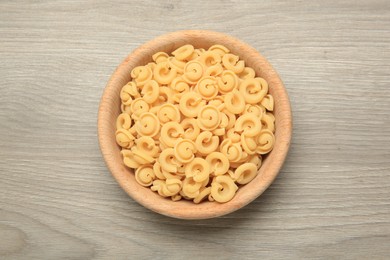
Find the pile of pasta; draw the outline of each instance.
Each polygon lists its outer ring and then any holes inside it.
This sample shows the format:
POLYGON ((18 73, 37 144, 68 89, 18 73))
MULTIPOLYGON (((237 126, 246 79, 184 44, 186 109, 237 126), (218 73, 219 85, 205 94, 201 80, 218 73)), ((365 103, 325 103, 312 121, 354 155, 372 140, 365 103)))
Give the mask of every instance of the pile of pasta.
POLYGON ((273 114, 274 100, 268 92, 268 83, 262 78, 256 77, 254 69, 245 66, 245 62, 222 45, 211 46, 208 50, 195 48, 191 45, 184 45, 171 53, 157 52, 152 57, 153 61, 143 66, 135 67, 131 72, 132 80, 123 87, 120 93, 122 113, 118 116, 116 124, 116 141, 122 148, 123 161, 126 166, 135 170, 135 179, 141 185, 147 187, 164 197, 170 197, 174 202, 182 199, 191 200, 196 203, 206 200, 222 203, 230 201, 236 193, 240 185, 246 184, 255 178, 262 163, 262 156, 270 152, 274 145, 275 118, 273 114))

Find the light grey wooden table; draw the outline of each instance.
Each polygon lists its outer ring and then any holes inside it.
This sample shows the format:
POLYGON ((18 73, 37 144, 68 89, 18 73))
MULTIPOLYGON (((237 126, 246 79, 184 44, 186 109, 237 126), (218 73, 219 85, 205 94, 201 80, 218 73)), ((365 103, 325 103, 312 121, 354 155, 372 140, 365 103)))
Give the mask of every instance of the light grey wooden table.
POLYGON ((314 259, 390 259, 390 5, 389 1, 177 1, 18 1, 1 0, 0 5, 0 258, 11 259, 148 259, 314 259), (210 29, 231 34, 257 48, 278 70, 290 95, 294 117, 294 132, 291 150, 284 167, 274 184, 259 198, 243 209, 221 218, 202 221, 182 221, 158 215, 140 206, 123 192, 108 172, 98 148, 96 124, 99 100, 109 76, 126 55, 139 45, 161 34, 182 29, 210 29))

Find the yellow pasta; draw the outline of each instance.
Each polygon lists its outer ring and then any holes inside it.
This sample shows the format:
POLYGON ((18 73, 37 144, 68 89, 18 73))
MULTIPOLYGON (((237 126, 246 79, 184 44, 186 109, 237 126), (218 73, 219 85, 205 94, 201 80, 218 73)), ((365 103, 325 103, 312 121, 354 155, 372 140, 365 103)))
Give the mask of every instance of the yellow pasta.
POLYGON ((215 99, 213 99, 209 101, 208 104, 209 105, 216 107, 219 111, 222 111, 225 107, 224 102, 223 104, 223 100, 215 99))
POLYGON ((172 173, 164 170, 162 170, 162 174, 164 175, 165 179, 181 179, 181 176, 176 173, 172 173))
POLYGON ((275 132, 275 120, 274 116, 270 113, 266 112, 268 113, 263 113, 261 119, 262 128, 270 130, 271 132, 275 132))
POLYGON ((217 150, 219 145, 219 138, 218 136, 214 136, 211 132, 207 131, 203 131, 205 132, 200 133, 196 139, 195 143, 197 151, 201 154, 206 155, 217 150))
POLYGON ((267 81, 256 74, 253 68, 245 66, 245 62, 223 45, 217 44, 207 49, 197 49, 188 43, 170 53, 158 52, 151 57, 153 61, 142 66, 138 66, 131 70, 131 81, 124 85, 119 94, 121 114, 116 118, 115 142, 120 146, 124 165, 135 170, 135 179, 139 184, 156 192, 161 196, 173 201, 190 200, 194 203, 200 203, 205 200, 225 203, 233 199, 239 187, 248 183, 257 176, 262 164, 262 157, 272 151, 275 143, 275 134, 274 99, 270 93, 267 81))
POLYGON ((220 118, 220 123, 218 127, 218 128, 222 128, 226 130, 227 127, 229 123, 229 119, 227 115, 226 114, 222 112, 221 114, 220 112, 221 120, 220 118))
POLYGON ((188 44, 179 48, 172 52, 172 53, 175 57, 177 59, 181 61, 185 60, 192 55, 194 51, 194 47, 192 45, 188 44))
POLYGON ((178 194, 171 196, 171 200, 173 201, 177 201, 181 200, 182 197, 178 194))
POLYGON ((118 129, 116 132, 116 140, 117 144, 124 148, 129 148, 133 145, 135 137, 129 132, 131 131, 121 128, 123 129, 118 129))
POLYGON ((244 113, 252 114, 257 117, 261 118, 264 112, 263 108, 261 106, 257 105, 246 104, 245 109, 243 113, 246 114, 244 113))
POLYGON ((219 44, 211 46, 208 50, 218 54, 219 55, 221 56, 219 57, 223 57, 225 54, 230 52, 230 50, 224 46, 222 45, 217 45, 219 44))
POLYGON ((116 124, 117 129, 130 129, 131 125, 132 125, 132 121, 130 115, 127 113, 123 113, 119 115, 117 119, 116 124))
POLYGON ((205 67, 204 66, 201 62, 197 60, 194 60, 187 63, 184 68, 184 72, 183 77, 188 83, 192 84, 196 84, 202 77, 205 71, 205 67))
POLYGON ((164 180, 157 180, 153 181, 153 186, 150 188, 154 191, 157 191, 160 196, 167 197, 171 197, 177 195, 181 189, 182 185, 182 183, 180 180, 176 179, 168 179, 164 180))
POLYGON ((133 119, 137 119, 139 115, 140 115, 143 113, 148 112, 149 108, 150 108, 147 102, 142 98, 138 98, 133 101, 132 102, 130 108, 131 112, 131 116, 133 119))
POLYGON ((211 173, 216 176, 225 174, 229 169, 230 165, 229 161, 226 155, 223 154, 219 152, 213 152, 208 155, 207 154, 206 160, 210 166, 211 168, 211 173))
POLYGON ((239 89, 244 98, 245 102, 251 104, 256 104, 260 103, 267 93, 268 91, 268 84, 264 84, 264 80, 261 78, 252 78, 254 79, 249 78, 242 81, 239 87, 239 89))
POLYGON ((191 93, 191 92, 183 95, 179 103, 179 108, 181 113, 187 117, 196 117, 200 108, 206 104, 204 103, 206 103, 198 93, 191 93))
POLYGON ((234 89, 232 91, 226 94, 224 98, 226 109, 230 112, 234 114, 238 114, 242 113, 245 109, 245 105, 246 105, 244 97, 238 90, 234 89))
POLYGON ((175 179, 167 179, 166 181, 166 185, 164 186, 163 191, 167 196, 173 196, 179 193, 182 187, 182 183, 181 180, 175 179))
POLYGON ((126 113, 131 114, 131 107, 132 106, 128 105, 121 104, 121 112, 125 112, 126 113))
POLYGON ((174 121, 175 122, 180 122, 180 113, 178 108, 172 104, 168 103, 167 103, 160 106, 158 112, 157 111, 157 116, 160 121, 161 124, 163 124, 174 121))
POLYGON ((124 86, 121 90, 120 95, 121 101, 123 105, 130 105, 134 98, 140 97, 135 82, 130 82, 124 86))
POLYGON ((174 151, 175 156, 177 160, 183 163, 188 163, 192 161, 194 159, 195 155, 194 155, 197 151, 194 142, 188 139, 180 139, 182 140, 178 140, 175 144, 174 151))
POLYGON ((226 115, 228 118, 228 123, 226 127, 224 128, 228 129, 232 129, 234 126, 236 121, 236 117, 234 113, 231 112, 226 109, 222 110, 222 113, 226 115))
POLYGON ((137 150, 138 150, 150 155, 150 156, 155 157, 158 155, 159 151, 159 149, 154 139, 148 136, 143 136, 141 137, 136 139, 135 142, 137 150))
POLYGON ((226 138, 224 139, 228 139, 233 143, 237 143, 241 141, 241 137, 240 133, 237 133, 234 128, 232 128, 228 130, 226 134, 226 138))
POLYGON ((137 86, 143 86, 148 80, 152 79, 153 74, 151 69, 147 66, 137 66, 139 67, 135 67, 131 72, 131 76, 134 80, 137 86))
POLYGON ((222 58, 222 63, 224 67, 228 70, 230 70, 237 74, 241 73, 244 69, 245 67, 245 63, 243 60, 239 60, 239 57, 233 54, 227 53, 222 58))
POLYGON ((172 148, 168 148, 163 150, 158 158, 158 162, 160 163, 162 170, 164 170, 168 172, 177 172, 177 163, 174 156, 174 149, 172 148))
POLYGON ((221 58, 219 54, 217 52, 213 51, 206 51, 202 53, 199 58, 199 61, 207 67, 209 67, 217 64, 221 62, 221 58))
POLYGON ((169 67, 176 70, 178 74, 179 73, 182 74, 184 70, 184 65, 185 67, 186 63, 177 59, 174 57, 169 57, 168 59, 168 63, 169 67))
POLYGON ((159 162, 155 162, 153 165, 153 170, 155 174, 155 175, 158 179, 162 180, 166 179, 162 172, 161 166, 159 162))
POLYGON ((186 118, 182 120, 180 124, 181 124, 184 130, 184 138, 189 139, 193 141, 195 141, 201 130, 200 129, 195 118, 186 118))
POLYGON ((195 88, 198 93, 200 94, 204 101, 205 100, 210 100, 214 99, 217 95, 218 93, 218 89, 217 82, 216 78, 211 76, 206 76, 208 77, 202 77, 198 82, 195 88))
POLYGON ((251 68, 249 67, 245 67, 243 71, 242 72, 238 74, 238 77, 243 80, 248 79, 255 78, 255 71, 251 68))
POLYGON ((135 124, 135 128, 137 132, 140 136, 152 136, 150 137, 156 136, 160 129, 160 123, 158 118, 152 113, 148 112, 144 112, 139 116, 138 120, 135 124))
POLYGON ((183 187, 181 191, 181 195, 189 199, 193 199, 199 195, 202 184, 201 182, 197 182, 191 177, 186 177, 183 182, 183 187))
POLYGON ((167 103, 172 103, 173 101, 173 91, 171 88, 165 87, 160 87, 159 90, 159 96, 155 102, 151 105, 154 107, 167 103))
POLYGON ((269 153, 272 149, 275 142, 275 138, 273 132, 267 129, 263 129, 265 130, 262 130, 257 138, 257 142, 258 146, 256 150, 258 154, 264 154, 269 153))
POLYGON ((175 103, 179 103, 179 102, 181 98, 184 94, 189 92, 190 87, 188 83, 181 77, 176 77, 171 83, 170 87, 171 87, 173 93, 171 94, 173 95, 172 98, 175 103))
POLYGON ((241 159, 243 151, 241 145, 238 143, 234 143, 230 140, 229 139, 225 139, 220 145, 220 151, 228 158, 230 162, 237 162, 241 159))
POLYGON ((257 168, 255 164, 251 163, 244 163, 237 168, 234 173, 234 178, 238 184, 246 184, 250 182, 256 176, 257 172, 257 168))
POLYGON ((261 105, 265 107, 268 111, 273 111, 274 107, 274 103, 273 96, 269 94, 268 95, 267 94, 261 102, 261 105))
POLYGON ((159 95, 159 87, 158 83, 154 80, 150 80, 146 82, 143 87, 141 93, 143 95, 143 99, 149 104, 150 104, 154 103, 157 99, 159 95))
POLYGON ((136 169, 137 168, 141 166, 134 158, 134 154, 129 150, 125 149, 122 149, 121 154, 122 154, 124 163, 127 167, 136 169))
POLYGON ((241 134, 241 139, 240 137, 241 145, 244 151, 250 155, 252 155, 256 153, 257 147, 258 145, 255 139, 256 138, 249 137, 244 134, 241 134))
POLYGON ((162 126, 161 131, 160 142, 164 144, 168 147, 174 147, 175 144, 178 139, 183 137, 184 133, 184 129, 183 129, 182 125, 177 122, 170 122, 166 123, 162 126))
POLYGON ((133 157, 134 160, 141 165, 150 164, 155 162, 155 158, 146 152, 141 150, 136 149, 132 149, 133 157))
POLYGON ((156 63, 152 62, 150 62, 146 65, 153 71, 156 65, 156 63))
POLYGON ((151 165, 141 165, 135 172, 135 177, 138 183, 146 187, 152 185, 152 184, 156 177, 154 173, 153 168, 151 165))
POLYGON ((177 73, 176 69, 172 68, 167 61, 162 61, 164 62, 157 63, 153 71, 153 76, 156 81, 161 84, 167 84, 171 83, 174 78, 176 77, 177 73))
POLYGON ((189 61, 196 60, 199 56, 198 52, 196 50, 198 49, 195 49, 193 53, 185 60, 189 61))
POLYGON ((259 118, 249 114, 245 114, 241 116, 237 119, 237 120, 234 128, 236 132, 242 133, 246 136, 250 136, 251 137, 256 136, 260 133, 261 129, 261 123, 259 119, 259 118))
POLYGON ((227 176, 218 176, 214 178, 216 179, 215 180, 211 185, 211 196, 218 202, 223 203, 228 201, 232 199, 236 192, 238 188, 237 186, 231 178, 227 176))
POLYGON ((218 84, 219 92, 223 94, 226 94, 232 91, 233 89, 237 89, 237 88, 239 84, 239 80, 237 76, 234 72, 229 70, 224 70, 221 75, 217 80, 218 84))
POLYGON ((262 159, 261 155, 253 155, 253 157, 252 155, 248 161, 250 163, 251 163, 255 164, 258 170, 259 170, 262 164, 262 159))
POLYGON ((152 58, 155 63, 159 63, 162 62, 167 61, 167 60, 169 56, 167 53, 163 52, 159 52, 155 53, 152 57, 152 58))
POLYGON ((200 108, 198 114, 197 120, 198 124, 201 129, 206 131, 208 130, 212 130, 216 129, 219 125, 221 120, 220 112, 217 107, 211 105, 207 105, 200 108))
POLYGON ((193 200, 193 202, 197 204, 201 202, 201 201, 205 199, 210 195, 211 191, 211 187, 206 187, 208 188, 203 188, 203 189, 199 191, 199 193, 193 200))
POLYGON ((224 136, 225 134, 225 128, 218 128, 212 131, 212 133, 213 135, 218 136, 224 136))
POLYGON ((205 159, 199 158, 194 158, 187 166, 185 172, 185 176, 188 178, 193 178, 194 182, 200 183, 204 181, 209 177, 210 171, 210 166, 205 159))
POLYGON ((204 76, 219 76, 224 71, 222 65, 218 63, 219 64, 216 64, 212 66, 208 67, 204 73, 204 76))

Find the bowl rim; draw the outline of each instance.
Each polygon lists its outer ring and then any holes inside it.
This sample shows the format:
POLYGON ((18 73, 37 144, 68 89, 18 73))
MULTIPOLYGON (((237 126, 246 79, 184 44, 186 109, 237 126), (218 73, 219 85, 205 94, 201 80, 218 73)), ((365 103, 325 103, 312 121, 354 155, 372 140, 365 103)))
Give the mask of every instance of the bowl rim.
MULTIPOLYGON (((182 30, 161 35, 143 44, 134 50, 124 59, 111 76, 103 92, 99 105, 97 125, 99 146, 105 162, 112 175, 124 191, 134 200, 145 207, 157 213, 171 217, 182 219, 207 219, 217 217, 231 213, 247 205, 261 195, 271 184, 277 176, 281 169, 288 153, 292 136, 292 113, 289 98, 286 90, 279 76, 270 63, 255 49, 249 45, 234 37, 218 32, 206 30, 182 30), (257 70, 261 69, 262 73, 271 79, 272 83, 268 78, 269 87, 272 84, 273 91, 278 93, 278 101, 279 111, 277 121, 278 125, 276 131, 281 131, 274 148, 272 152, 272 164, 269 162, 262 175, 257 177, 253 180, 258 179, 259 183, 257 186, 253 186, 251 192, 237 194, 231 201, 221 204, 214 202, 206 202, 198 204, 194 204, 191 202, 174 202, 169 199, 163 198, 157 201, 155 195, 144 196, 144 187, 133 181, 134 177, 124 173, 131 171, 122 165, 117 164, 115 158, 115 148, 112 144, 112 140, 107 139, 107 136, 115 140, 115 136, 112 132, 112 126, 107 125, 113 115, 112 103, 116 96, 119 100, 118 83, 118 79, 123 79, 125 73, 130 74, 128 70, 130 62, 137 63, 136 59, 145 54, 147 50, 159 51, 162 42, 176 48, 197 39, 199 40, 203 37, 210 37, 217 43, 224 44, 226 41, 233 45, 240 53, 236 53, 241 57, 241 53, 248 53, 248 57, 252 57, 256 62, 257 70)), ((263 164, 259 171, 261 172, 264 165, 263 164)), ((251 183, 247 183, 244 187, 251 183)))

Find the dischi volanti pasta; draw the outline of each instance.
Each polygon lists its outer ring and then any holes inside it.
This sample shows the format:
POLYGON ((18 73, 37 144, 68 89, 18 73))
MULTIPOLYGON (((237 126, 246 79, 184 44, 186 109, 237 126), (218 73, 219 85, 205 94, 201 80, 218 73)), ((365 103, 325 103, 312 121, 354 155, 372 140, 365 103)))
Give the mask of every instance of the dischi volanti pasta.
POLYGON ((268 83, 262 78, 256 77, 254 69, 245 66, 245 62, 221 45, 213 45, 208 50, 195 48, 188 44, 177 49, 170 54, 159 51, 152 56, 153 61, 143 66, 135 67, 131 72, 132 80, 123 87, 120 94, 122 112, 118 117, 116 123, 116 142, 122 147, 123 162, 127 167, 135 169, 135 179, 141 185, 147 187, 164 197, 169 197, 174 201, 184 199, 199 203, 204 200, 215 201, 221 203, 230 201, 234 196, 241 185, 245 185, 255 178, 262 163, 262 156, 270 152, 275 142, 275 118, 273 112, 274 101, 268 90, 268 83))

